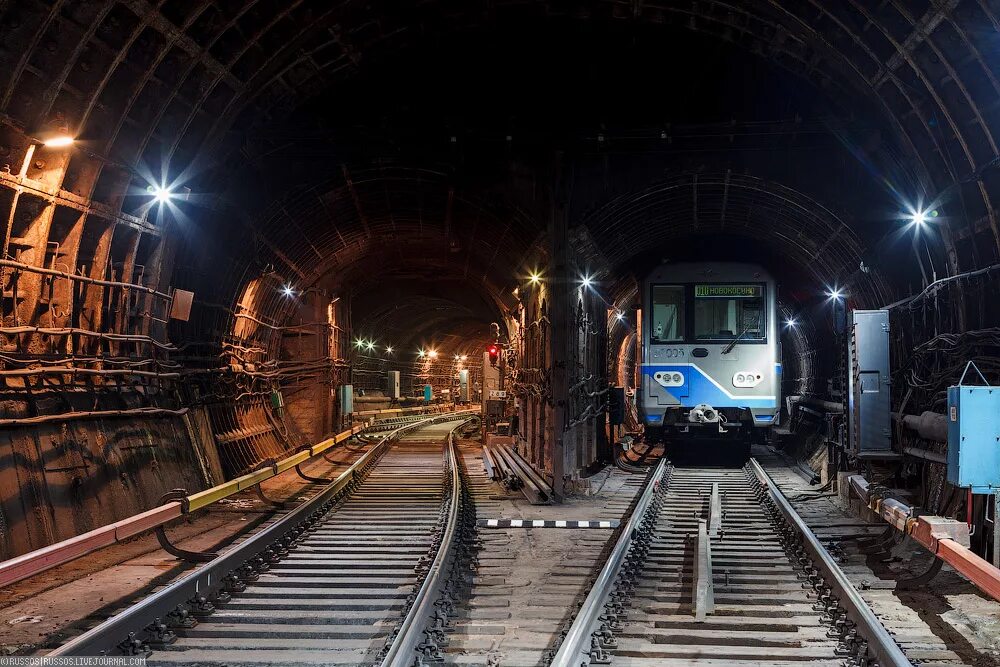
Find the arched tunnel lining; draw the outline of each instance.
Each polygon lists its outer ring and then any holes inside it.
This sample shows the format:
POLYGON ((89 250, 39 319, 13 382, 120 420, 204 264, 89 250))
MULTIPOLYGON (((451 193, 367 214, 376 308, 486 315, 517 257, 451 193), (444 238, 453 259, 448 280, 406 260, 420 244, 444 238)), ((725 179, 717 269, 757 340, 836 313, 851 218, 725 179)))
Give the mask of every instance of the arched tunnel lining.
MULTIPOLYGON (((363 285, 362 276, 393 263, 392 241, 423 238, 424 200, 380 206, 390 195, 404 198, 416 189, 373 169, 374 177, 345 170, 336 189, 333 223, 324 226, 324 193, 287 215, 251 221, 247 212, 177 205, 182 215, 155 216, 156 207, 122 207, 134 163, 150 173, 133 179, 141 200, 154 165, 164 165, 185 184, 225 180, 200 168, 238 154, 239 128, 258 127, 298 106, 341 77, 342 54, 304 66, 295 54, 304 44, 329 45, 322 30, 336 20, 360 38, 356 44, 383 56, 400 47, 384 34, 364 36, 360 24, 330 11, 306 18, 296 7, 284 10, 285 22, 262 22, 258 40, 229 40, 236 19, 200 23, 198 13, 173 4, 141 17, 125 3, 69 3, 51 10, 40 2, 3 8, 12 47, 5 55, 3 148, 14 169, 3 177, 2 211, 8 213, 5 253, 30 268, 4 266, 5 281, 14 274, 31 307, 5 312, 5 319, 58 325, 60 308, 50 308, 39 269, 56 264, 44 245, 58 242, 71 274, 84 271, 90 279, 139 284, 150 289, 189 288, 198 296, 192 319, 167 325, 152 293, 145 303, 112 284, 93 288, 65 321, 90 323, 99 336, 75 334, 74 353, 110 336, 131 336, 128 352, 159 368, 156 386, 123 398, 155 410, 179 408, 192 397, 173 393, 166 361, 154 351, 168 339, 185 347, 183 357, 216 357, 229 332, 248 333, 235 325, 237 299, 246 283, 270 270, 303 292, 313 287, 336 299, 337 283, 320 284, 333 272, 345 283, 363 285), (231 258, 234 245, 252 250, 231 263, 219 261, 208 250, 171 247, 186 224, 215 216, 239 221, 210 220, 215 229, 244 232, 218 236, 203 245, 231 258), (31 143, 51 127, 79 132, 80 150, 65 154, 31 143), (123 308, 115 317, 100 317, 105 291, 123 308), (299 220, 316 220, 318 228, 294 231, 299 220)), ((888 163, 913 161, 912 180, 900 179, 903 192, 952 193, 950 222, 941 226, 952 267, 981 268, 996 255, 993 113, 984 102, 999 90, 979 35, 970 26, 996 24, 996 19, 982 3, 961 2, 950 13, 935 6, 916 16, 890 5, 875 8, 837 3, 811 8, 760 6, 720 13, 712 3, 691 9, 643 7, 633 19, 724 39, 816 82, 832 96, 849 102, 858 90, 874 100, 892 127, 899 151, 886 151, 888 163), (967 108, 978 122, 960 122, 967 108)), ((549 217, 543 196, 529 213, 481 217, 472 213, 448 217, 465 189, 449 177, 420 176, 436 183, 431 217, 446 228, 490 231, 465 237, 453 259, 449 234, 409 247, 430 265, 456 270, 495 305, 475 312, 478 323, 500 311, 549 217)), ((775 242, 792 256, 816 259, 806 264, 817 280, 853 276, 859 304, 878 306, 888 287, 860 268, 865 255, 847 233, 822 221, 808 233, 783 219, 775 242), (810 238, 829 239, 828 248, 807 245, 810 238)), ((412 16, 385 16, 406 42, 478 26, 483 18, 460 12, 437 18, 432 2, 412 16)), ((283 328, 317 320, 290 300, 271 294, 259 308, 271 351, 279 348, 283 328)), ((66 339, 38 331, 18 336, 19 353, 60 346, 66 339)), ((607 219, 592 228, 616 267, 630 259, 613 234, 599 232, 607 219)), ((724 179, 708 174, 699 201, 726 202, 724 179)), ((78 278, 61 276, 51 281, 60 297, 68 301, 78 278)), ((613 6, 600 4, 605 11, 588 12, 594 22, 621 23, 613 6)), ((76 400, 19 408, 23 413, 57 411, 76 400)), ((263 421, 266 392, 258 391, 253 409, 263 421)), ((227 375, 204 394, 226 396, 227 375)), ((645 247, 682 236, 645 235, 645 247)), ((783 196, 780 185, 746 189, 783 196)), ((523 16, 517 8, 502 7, 500 19, 523 16)), ((517 211, 519 206, 498 196, 501 211, 517 211)), ((664 218, 690 225, 690 217, 663 214, 664 218)), ((206 3, 200 12, 223 12, 206 3)), ((115 340, 117 354, 128 347, 115 340)))

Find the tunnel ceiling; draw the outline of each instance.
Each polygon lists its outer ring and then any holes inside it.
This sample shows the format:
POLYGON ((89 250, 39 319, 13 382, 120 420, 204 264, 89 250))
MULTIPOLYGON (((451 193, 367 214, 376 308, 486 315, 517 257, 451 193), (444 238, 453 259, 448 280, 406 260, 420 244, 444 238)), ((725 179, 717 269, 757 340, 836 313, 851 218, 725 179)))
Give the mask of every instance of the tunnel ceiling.
MULTIPOLYGON (((494 320, 548 221, 553 150, 565 151, 571 225, 585 220, 620 269, 654 245, 682 238, 685 228, 728 207, 718 221, 755 219, 776 250, 792 254, 818 281, 850 277, 891 228, 892 209, 921 199, 942 209, 942 243, 952 267, 982 267, 995 261, 998 235, 995 214, 998 113, 997 7, 978 0, 927 2, 644 2, 340 3, 220 0, 52 2, 0 2, 0 111, 3 121, 34 136, 65 126, 90 158, 104 165, 94 183, 71 194, 115 205, 129 179, 141 189, 149 179, 175 181, 225 201, 190 208, 197 232, 233 250, 232 233, 251 231, 254 241, 235 247, 298 283, 349 289, 363 317, 355 323, 372 328, 386 316, 363 299, 378 284, 413 302, 415 312, 437 306, 457 322, 494 320), (442 299, 419 286, 460 281, 479 294, 475 305, 442 299), (613 86, 646 81, 655 92, 633 99, 613 86), (773 209, 792 200, 817 202, 818 210, 773 209), (678 198, 665 194, 695 180, 702 173, 702 184, 678 198), (650 230, 647 214, 671 220, 650 230), (238 210, 239 223, 224 220, 223 210, 238 210)), ((888 273, 888 278, 905 289, 907 278, 888 273)))

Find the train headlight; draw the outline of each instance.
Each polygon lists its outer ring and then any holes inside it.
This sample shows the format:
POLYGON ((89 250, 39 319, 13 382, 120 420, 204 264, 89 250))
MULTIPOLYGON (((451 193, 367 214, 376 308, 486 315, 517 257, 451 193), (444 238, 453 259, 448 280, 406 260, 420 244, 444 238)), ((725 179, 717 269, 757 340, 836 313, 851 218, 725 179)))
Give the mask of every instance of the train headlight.
POLYGON ((744 371, 734 374, 732 381, 734 387, 741 388, 751 388, 757 386, 763 380, 763 376, 760 372, 753 370, 748 371, 744 371))
POLYGON ((661 371, 654 374, 654 380, 663 387, 681 387, 684 383, 684 375, 678 372, 661 371))

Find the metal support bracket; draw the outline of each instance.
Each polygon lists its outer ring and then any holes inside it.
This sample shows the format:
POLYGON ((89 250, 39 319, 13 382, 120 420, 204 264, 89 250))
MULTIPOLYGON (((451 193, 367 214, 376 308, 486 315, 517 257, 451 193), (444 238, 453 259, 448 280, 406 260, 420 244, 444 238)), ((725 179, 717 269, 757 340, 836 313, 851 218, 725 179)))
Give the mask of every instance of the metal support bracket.
MULTIPOLYGON (((317 477, 306 474, 301 468, 301 464, 296 464, 295 470, 299 477, 311 483, 324 484, 328 484, 335 480, 321 477, 317 477)), ((300 447, 298 451, 310 451, 312 446, 305 445, 300 447)))
POLYGON ((256 496, 264 503, 279 509, 284 509, 287 504, 283 501, 275 500, 267 497, 264 493, 259 483, 252 487, 256 496))
POLYGON ((923 573, 914 577, 897 579, 896 590, 909 590, 929 583, 941 570, 944 561, 935 556, 927 570, 923 573))
POLYGON ((299 476, 306 481, 319 484, 327 484, 332 483, 333 480, 326 478, 312 476, 307 474, 303 472, 301 468, 301 464, 295 466, 295 471, 299 476))
MULTIPOLYGON (((185 550, 172 544, 167 536, 163 524, 155 527, 155 533, 161 548, 177 558, 190 562, 200 563, 209 562, 217 558, 219 554, 212 552, 201 552, 185 550)), ((169 502, 178 501, 182 502, 182 511, 186 514, 188 510, 187 493, 186 489, 173 489, 161 497, 159 504, 163 505, 169 502)))

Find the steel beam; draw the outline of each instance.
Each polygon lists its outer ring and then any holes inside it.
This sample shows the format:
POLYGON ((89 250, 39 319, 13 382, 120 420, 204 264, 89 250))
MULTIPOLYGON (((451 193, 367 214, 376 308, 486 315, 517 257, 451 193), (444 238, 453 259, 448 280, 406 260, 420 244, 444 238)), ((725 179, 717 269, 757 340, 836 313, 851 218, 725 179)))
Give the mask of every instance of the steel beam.
POLYGON ((721 528, 723 515, 719 484, 716 482, 712 484, 712 488, 709 508, 708 527, 708 536, 711 538, 718 537, 721 528))
POLYGON ((704 621, 707 615, 713 613, 715 608, 713 574, 711 550, 711 541, 706 520, 699 519, 696 548, 695 563, 695 573, 693 585, 693 604, 696 621, 704 621))

